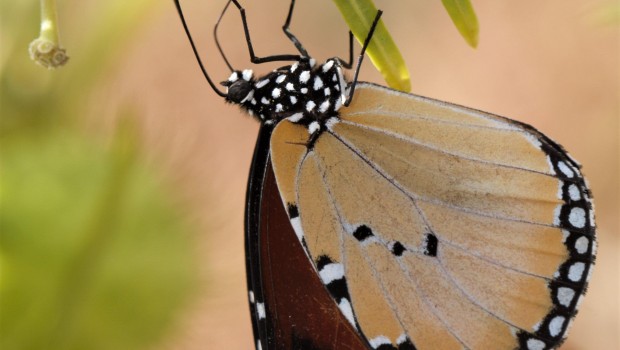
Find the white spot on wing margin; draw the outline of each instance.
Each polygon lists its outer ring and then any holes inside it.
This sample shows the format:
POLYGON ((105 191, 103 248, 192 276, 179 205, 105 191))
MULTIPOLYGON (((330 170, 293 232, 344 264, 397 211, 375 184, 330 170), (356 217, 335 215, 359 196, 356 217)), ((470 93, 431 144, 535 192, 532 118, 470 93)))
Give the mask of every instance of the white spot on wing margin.
POLYGON ((299 241, 301 242, 304 236, 304 233, 301 224, 300 217, 298 216, 290 220, 292 226, 299 241))
POLYGON ((355 327, 353 328, 357 328, 356 326, 354 317, 350 302, 345 298, 344 297, 338 305, 341 311, 349 322, 355 327))
POLYGON ((375 349, 382 345, 391 345, 391 343, 390 339, 385 336, 381 335, 369 340, 370 345, 375 349))
POLYGON ((259 320, 265 319, 266 316, 264 303, 256 303, 256 307, 257 313, 259 320))

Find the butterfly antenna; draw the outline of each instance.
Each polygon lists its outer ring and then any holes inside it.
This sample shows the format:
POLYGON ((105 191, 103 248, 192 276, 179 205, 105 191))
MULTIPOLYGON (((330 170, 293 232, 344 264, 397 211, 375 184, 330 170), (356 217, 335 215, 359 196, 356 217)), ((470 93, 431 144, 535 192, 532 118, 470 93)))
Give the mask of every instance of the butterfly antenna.
POLYGON ((226 4, 217 21, 214 27, 213 34, 216 46, 219 51, 221 56, 231 72, 235 70, 233 68, 232 66, 229 62, 220 44, 218 37, 218 30, 221 20, 222 22, 223 17, 227 10, 231 2, 231 0, 229 0, 226 4))
POLYGON ((365 55, 365 52, 368 46, 380 19, 382 15, 383 11, 378 10, 374 20, 371 26, 367 36, 365 40, 356 65, 353 82, 352 82, 348 97, 344 104, 345 106, 349 106, 353 96, 357 82, 362 62, 365 55))
POLYGON ((227 94, 219 90, 209 76, 207 72, 199 55, 192 37, 189 30, 186 22, 180 5, 179 0, 174 0, 176 7, 183 25, 184 29, 189 40, 193 51, 200 67, 204 75, 212 89, 221 97, 226 97, 227 94))

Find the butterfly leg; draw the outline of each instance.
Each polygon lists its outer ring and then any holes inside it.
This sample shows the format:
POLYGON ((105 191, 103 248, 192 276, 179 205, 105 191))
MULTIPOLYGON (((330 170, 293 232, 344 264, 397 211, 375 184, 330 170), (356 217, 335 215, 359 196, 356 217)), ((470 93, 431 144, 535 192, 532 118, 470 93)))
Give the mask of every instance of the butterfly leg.
POLYGON ((237 0, 230 0, 237 8, 239 10, 243 25, 245 34, 246 42, 247 43, 251 61, 252 63, 259 64, 268 62, 281 61, 298 61, 301 57, 298 55, 286 54, 261 57, 256 56, 252 45, 249 30, 245 13, 245 9, 241 6, 237 0))
POLYGON ((351 84, 347 100, 344 102, 344 106, 349 106, 350 103, 354 94, 355 89, 357 82, 359 73, 364 56, 367 48, 373 35, 380 18, 383 12, 380 10, 378 10, 377 13, 362 47, 356 66, 354 74, 354 78, 351 84))
MULTIPOLYGON (((291 0, 289 11, 285 23, 282 28, 284 32, 289 39, 296 47, 303 57, 310 57, 307 51, 300 42, 297 38, 290 30, 290 24, 296 0, 291 0)), ((354 39, 353 35, 349 30, 349 58, 347 62, 341 58, 337 58, 340 63, 344 68, 348 69, 352 68, 353 58, 353 45, 354 39)))
POLYGON ((310 57, 308 53, 301 43, 297 38, 290 30, 290 25, 295 4, 295 0, 291 0, 291 4, 290 5, 288 14, 285 23, 282 28, 285 34, 289 39, 295 46, 300 53, 302 57, 310 57))

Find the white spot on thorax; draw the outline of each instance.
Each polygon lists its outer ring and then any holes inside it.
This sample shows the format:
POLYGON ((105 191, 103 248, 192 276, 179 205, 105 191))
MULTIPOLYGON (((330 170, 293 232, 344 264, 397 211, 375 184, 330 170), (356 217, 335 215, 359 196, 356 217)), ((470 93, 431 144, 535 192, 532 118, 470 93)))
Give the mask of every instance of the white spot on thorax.
POLYGON ((329 96, 331 93, 330 89, 327 87, 324 89, 324 94, 325 96, 329 96))
POLYGON ((338 80, 340 89, 343 93, 343 97, 342 95, 343 100, 346 100, 346 96, 344 96, 344 94, 346 87, 346 82, 344 78, 344 75, 341 68, 339 67, 337 67, 338 80))
POLYGON ((305 83, 309 80, 310 76, 310 71, 304 71, 300 74, 299 79, 299 80, 301 83, 305 83))
POLYGON ((246 69, 242 71, 242 78, 247 81, 250 81, 253 75, 253 71, 250 69, 246 69))
POLYGON ((258 90, 259 89, 263 87, 269 83, 269 79, 265 79, 263 80, 262 80, 256 83, 255 86, 258 90))
POLYGON ((331 69, 334 63, 334 61, 330 60, 324 64, 322 68, 322 70, 324 73, 328 71, 330 69, 331 69))
POLYGON ((269 100, 264 97, 262 97, 261 102, 262 103, 266 105, 267 105, 271 102, 269 100))
POLYGON ((297 69, 299 65, 297 62, 295 63, 291 66, 291 67, 290 71, 293 72, 295 72, 297 69))
POLYGON ((286 119, 292 122, 295 123, 299 121, 303 118, 303 113, 299 112, 298 113, 294 113, 286 119))
POLYGON ((584 228, 586 224, 586 213, 584 209, 579 207, 575 207, 571 209, 569 216, 569 220, 570 224, 577 228, 584 228))
POLYGON ((291 95, 292 96, 289 96, 290 101, 292 105, 293 105, 297 103, 297 99, 296 97, 291 95))
POLYGON ((237 72, 233 72, 229 77, 228 80, 230 82, 234 82, 238 80, 239 78, 238 79, 238 74, 237 72))
POLYGON ((281 75, 277 77, 276 82, 278 84, 282 83, 286 78, 286 75, 281 75))
POLYGON ((288 91, 292 91, 294 90, 294 86, 293 84, 289 82, 290 83, 287 83, 285 87, 288 91))
POLYGON ((309 60, 309 63, 310 67, 314 67, 316 64, 316 60, 312 58, 309 60))
POLYGON ((323 87, 323 83, 322 79, 318 76, 316 76, 314 80, 314 82, 313 87, 315 91, 321 89, 323 87))
POLYGON ((326 112, 328 109, 330 105, 330 104, 329 100, 326 100, 320 105, 319 110, 322 113, 326 112))
POLYGON ((313 122, 309 124, 308 129, 309 134, 313 134, 318 131, 320 130, 320 124, 316 121, 313 122))
POLYGON ((275 112, 281 112, 283 111, 283 107, 282 104, 278 104, 280 103, 276 104, 275 112))
POLYGON ((272 97, 275 98, 279 98, 281 94, 281 89, 279 88, 274 88, 272 91, 272 97))
POLYGON ((310 112, 311 111, 315 108, 316 104, 312 101, 308 101, 306 104, 306 110, 310 112))
POLYGON ((305 88, 301 88, 300 91, 302 94, 306 94, 308 91, 308 89, 304 87, 305 88))

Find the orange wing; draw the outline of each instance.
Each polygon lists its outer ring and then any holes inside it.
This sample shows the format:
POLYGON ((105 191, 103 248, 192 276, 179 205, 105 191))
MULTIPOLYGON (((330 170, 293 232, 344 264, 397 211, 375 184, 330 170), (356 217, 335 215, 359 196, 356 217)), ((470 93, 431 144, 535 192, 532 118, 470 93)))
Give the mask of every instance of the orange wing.
POLYGON ((340 118, 332 118, 310 151, 305 146, 309 136, 306 128, 286 120, 280 122, 272 134, 270 151, 277 183, 293 227, 317 273, 344 315, 373 348, 416 349, 550 349, 562 341, 587 284, 595 250, 593 210, 589 191, 576 163, 557 144, 527 125, 467 108, 399 92, 371 84, 359 83, 351 106, 340 109, 340 118))

